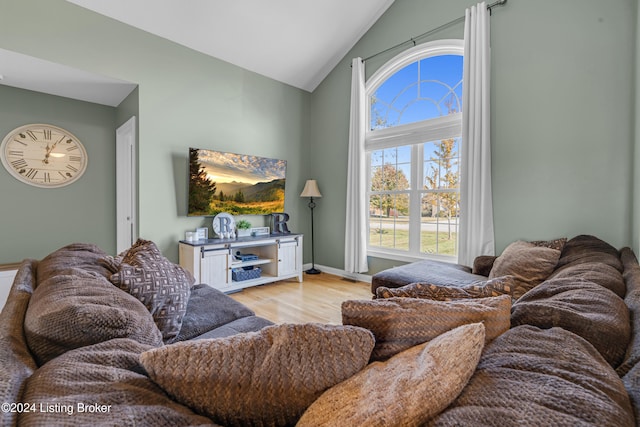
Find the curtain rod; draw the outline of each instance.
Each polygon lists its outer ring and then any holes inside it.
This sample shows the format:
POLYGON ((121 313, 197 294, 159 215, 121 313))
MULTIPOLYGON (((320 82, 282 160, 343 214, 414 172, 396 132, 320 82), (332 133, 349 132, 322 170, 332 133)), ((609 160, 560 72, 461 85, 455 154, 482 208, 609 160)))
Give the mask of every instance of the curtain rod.
MULTIPOLYGON (((461 16, 463 17, 458 18, 426 32, 421 34, 406 41, 400 43, 377 53, 367 57, 362 60, 364 62, 389 51, 393 50, 406 44, 411 43, 415 46, 417 40, 423 38, 439 31, 450 26, 464 21, 466 16, 461 16)), ((499 0, 486 6, 490 13, 494 7, 506 5, 507 0, 499 0)))

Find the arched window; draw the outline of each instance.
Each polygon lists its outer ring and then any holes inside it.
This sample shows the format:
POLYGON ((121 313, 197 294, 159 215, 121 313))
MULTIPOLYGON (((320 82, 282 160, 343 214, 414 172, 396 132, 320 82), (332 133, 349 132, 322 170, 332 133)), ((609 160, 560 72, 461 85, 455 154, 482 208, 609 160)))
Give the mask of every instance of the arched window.
POLYGON ((368 183, 369 219, 368 251, 370 255, 409 260, 431 256, 456 257, 459 213, 460 153, 462 106, 463 40, 441 40, 420 45, 400 54, 379 69, 366 83, 366 95, 369 102, 368 120, 369 126, 365 138, 368 183))

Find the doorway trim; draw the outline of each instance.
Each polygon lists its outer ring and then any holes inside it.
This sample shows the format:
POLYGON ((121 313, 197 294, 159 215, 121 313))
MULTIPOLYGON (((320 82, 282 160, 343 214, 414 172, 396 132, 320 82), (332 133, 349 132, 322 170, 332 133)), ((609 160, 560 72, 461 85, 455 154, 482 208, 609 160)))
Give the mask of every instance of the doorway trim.
POLYGON ((116 253, 120 253, 130 247, 136 241, 138 230, 137 215, 137 164, 136 155, 137 149, 136 126, 136 116, 133 116, 116 130, 116 253))

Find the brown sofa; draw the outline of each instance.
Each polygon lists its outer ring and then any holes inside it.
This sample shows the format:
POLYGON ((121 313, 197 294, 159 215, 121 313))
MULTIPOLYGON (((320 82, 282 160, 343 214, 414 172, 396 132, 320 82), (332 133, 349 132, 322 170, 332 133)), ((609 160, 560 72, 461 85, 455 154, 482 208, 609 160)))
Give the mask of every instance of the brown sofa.
POLYGON ((128 271, 119 264, 120 260, 110 257, 99 248, 90 244, 72 244, 59 249, 40 261, 26 259, 20 266, 5 306, 0 315, 0 393, 2 401, 11 404, 0 413, 0 425, 176 425, 211 424, 211 420, 202 417, 174 401, 146 376, 138 361, 140 352, 179 341, 225 337, 243 332, 256 331, 273 324, 231 298, 206 284, 193 284, 193 278, 179 267, 170 263, 160 255, 152 242, 138 241, 138 258, 151 257, 133 267, 127 263, 128 271), (153 302, 118 288, 112 282, 124 271, 138 277, 146 287, 154 285, 141 276, 151 277, 174 290, 173 295, 162 295, 163 299, 175 306, 184 306, 178 329, 167 336, 160 331, 159 324, 168 329, 167 322, 154 320, 154 314, 164 310, 156 295, 153 302), (78 404, 87 405, 84 413, 78 413, 78 404), (155 302, 155 306, 150 308, 144 305, 155 302), (108 407, 108 414, 99 411, 108 407))
POLYGON ((486 346, 475 373, 458 398, 430 424, 439 425, 637 425, 640 417, 640 268, 631 248, 618 250, 594 236, 580 235, 569 240, 563 239, 550 242, 514 242, 498 257, 479 257, 472 268, 429 261, 424 261, 382 272, 373 277, 372 288, 376 298, 410 297, 445 300, 486 297, 506 294, 512 297, 511 328, 486 346))
MULTIPOLYGON (((134 277, 146 268, 129 268, 136 259, 112 259, 93 245, 70 245, 40 261, 26 260, 21 266, 0 319, 0 393, 4 403, 1 425, 295 425, 333 425, 340 420, 354 426, 373 419, 399 425, 604 426, 633 426, 640 420, 640 266, 629 247, 619 251, 593 236, 578 236, 556 248, 515 242, 498 257, 483 260, 483 281, 451 283, 444 272, 441 283, 417 281, 395 287, 378 286, 377 299, 345 302, 342 309, 345 326, 317 325, 271 325, 228 297, 202 285, 188 285, 188 303, 179 328, 171 320, 173 314, 137 294, 134 277), (404 350, 383 360, 369 363, 369 356, 392 334, 402 337, 404 350), (363 320, 374 325, 369 329, 358 325, 353 307, 365 310, 363 320), (436 326, 442 329, 426 341, 418 329, 436 326), (435 319, 424 313, 445 313, 452 318, 435 319), (405 420, 413 412, 422 414, 419 422, 405 420), (420 321, 418 326, 402 322, 409 318, 420 321), (390 316, 388 323, 377 314, 383 311, 390 316), (464 315, 472 306, 475 318, 464 315)), ((160 263, 167 272, 161 279, 175 292, 170 307, 181 307, 180 288, 173 281, 183 273, 154 253, 152 264, 160 263)), ((137 259, 149 261, 145 250, 137 259)))

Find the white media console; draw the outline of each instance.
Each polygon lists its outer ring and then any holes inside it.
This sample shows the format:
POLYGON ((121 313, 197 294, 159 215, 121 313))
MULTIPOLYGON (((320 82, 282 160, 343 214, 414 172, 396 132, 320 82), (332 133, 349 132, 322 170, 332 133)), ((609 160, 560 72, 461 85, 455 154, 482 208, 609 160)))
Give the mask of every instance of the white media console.
POLYGON ((181 266, 193 274, 197 283, 205 283, 223 292, 231 292, 254 286, 291 278, 295 278, 302 283, 302 258, 303 234, 282 234, 230 239, 210 239, 191 242, 187 241, 179 241, 179 261, 181 266), (251 266, 255 269, 260 268, 260 276, 246 280, 233 280, 248 275, 243 270, 251 270, 251 266))

